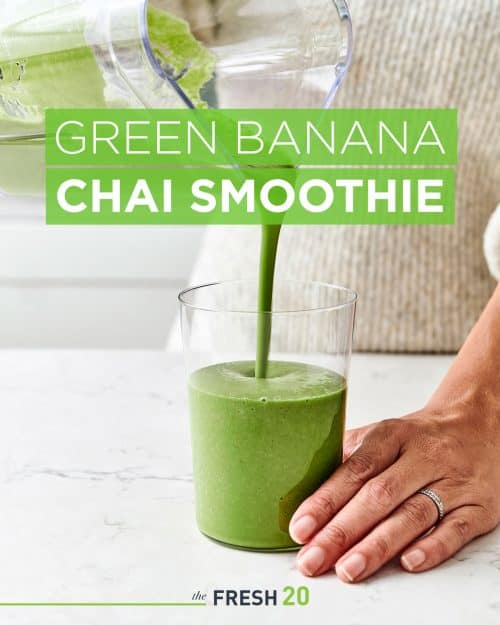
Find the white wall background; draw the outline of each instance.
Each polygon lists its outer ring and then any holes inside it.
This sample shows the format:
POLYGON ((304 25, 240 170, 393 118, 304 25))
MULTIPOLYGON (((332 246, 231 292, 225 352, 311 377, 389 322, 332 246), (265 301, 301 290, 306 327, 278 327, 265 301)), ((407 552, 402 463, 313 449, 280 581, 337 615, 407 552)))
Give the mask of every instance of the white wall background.
POLYGON ((201 240, 202 229, 190 227, 135 227, 131 228, 75 227, 45 227, 43 200, 0 198, 0 348, 56 347, 61 348, 163 348, 177 309, 177 292, 186 285, 201 240))

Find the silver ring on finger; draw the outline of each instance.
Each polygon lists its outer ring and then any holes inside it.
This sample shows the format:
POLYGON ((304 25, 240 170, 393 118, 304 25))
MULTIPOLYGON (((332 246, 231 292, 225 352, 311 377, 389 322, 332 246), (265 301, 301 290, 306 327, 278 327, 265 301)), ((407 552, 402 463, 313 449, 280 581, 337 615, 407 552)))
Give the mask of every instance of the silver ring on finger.
POLYGON ((442 500, 438 494, 433 490, 429 488, 422 488, 417 491, 417 494, 421 494, 429 498, 435 505, 438 512, 438 523, 444 518, 445 514, 445 508, 442 500))

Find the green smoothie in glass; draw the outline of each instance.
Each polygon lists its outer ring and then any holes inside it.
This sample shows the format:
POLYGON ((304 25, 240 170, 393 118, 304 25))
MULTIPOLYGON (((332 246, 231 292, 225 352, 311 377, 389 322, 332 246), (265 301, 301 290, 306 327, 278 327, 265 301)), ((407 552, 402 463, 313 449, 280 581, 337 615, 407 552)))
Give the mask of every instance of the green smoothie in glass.
POLYGON ((208 536, 224 543, 243 548, 263 550, 284 550, 297 548, 288 531, 289 522, 297 507, 325 481, 342 461, 342 453, 346 398, 346 383, 344 377, 328 369, 299 362, 275 361, 269 359, 272 324, 272 309, 275 263, 280 231, 280 226, 262 226, 259 289, 257 307, 257 343, 255 360, 219 363, 193 371, 189 381, 189 391, 197 520, 200 530, 208 536))
POLYGON ((222 542, 245 548, 268 550, 281 550, 297 547, 288 534, 289 521, 297 506, 324 481, 341 462, 346 392, 344 379, 335 373, 319 367, 299 363, 270 361, 266 378, 254 378, 254 362, 231 362, 210 366, 192 373, 189 383, 192 439, 198 527, 203 533, 222 542))

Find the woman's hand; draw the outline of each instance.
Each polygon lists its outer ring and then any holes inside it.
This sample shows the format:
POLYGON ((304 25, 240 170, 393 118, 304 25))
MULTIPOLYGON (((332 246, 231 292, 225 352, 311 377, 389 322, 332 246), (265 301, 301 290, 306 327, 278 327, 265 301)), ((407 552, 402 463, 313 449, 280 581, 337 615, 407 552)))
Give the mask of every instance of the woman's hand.
POLYGON ((298 567, 305 575, 319 575, 335 567, 338 577, 347 582, 360 581, 371 575, 387 562, 402 552, 401 563, 408 571, 424 571, 446 560, 473 538, 494 528, 500 520, 500 464, 499 460, 500 432, 499 426, 478 428, 479 418, 472 415, 448 415, 424 411, 403 419, 385 421, 348 433, 346 446, 354 451, 332 477, 299 507, 292 520, 291 533, 296 542, 307 543, 298 556, 298 567), (435 491, 444 503, 446 516, 428 536, 422 536, 437 522, 438 512, 433 500, 415 491, 426 486, 435 491))
POLYGON ((358 582, 368 577, 401 552, 401 564, 407 571, 420 572, 432 568, 449 558, 472 539, 493 529, 500 521, 500 286, 442 384, 425 409, 401 419, 387 420, 346 434, 345 462, 321 487, 298 508, 291 521, 290 532, 295 541, 305 545, 298 555, 298 567, 305 575, 316 576, 335 568, 337 575, 345 582, 358 582), (438 523, 438 508, 430 498, 416 492, 425 486, 439 494, 445 509, 444 519, 438 523))

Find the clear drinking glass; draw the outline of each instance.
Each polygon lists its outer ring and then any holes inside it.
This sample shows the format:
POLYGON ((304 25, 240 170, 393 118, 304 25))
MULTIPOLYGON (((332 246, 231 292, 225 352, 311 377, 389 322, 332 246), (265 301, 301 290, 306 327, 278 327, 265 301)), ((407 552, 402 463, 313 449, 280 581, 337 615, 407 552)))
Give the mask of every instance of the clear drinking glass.
POLYGON ((188 375, 197 524, 203 534, 229 545, 256 550, 285 550, 297 548, 288 533, 289 522, 298 505, 324 481, 341 462, 348 375, 357 295, 349 289, 327 284, 277 281, 274 288, 273 312, 257 312, 257 281, 234 281, 191 288, 180 294, 183 341, 188 375), (260 314, 270 316, 272 327, 268 376, 264 379, 255 379, 255 362, 257 326, 260 314))

